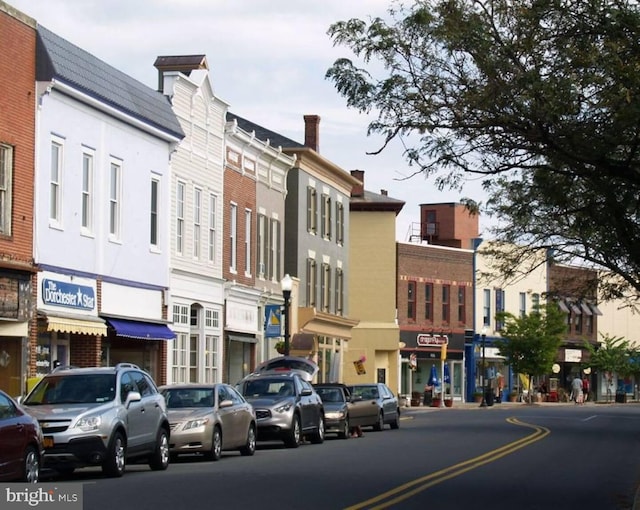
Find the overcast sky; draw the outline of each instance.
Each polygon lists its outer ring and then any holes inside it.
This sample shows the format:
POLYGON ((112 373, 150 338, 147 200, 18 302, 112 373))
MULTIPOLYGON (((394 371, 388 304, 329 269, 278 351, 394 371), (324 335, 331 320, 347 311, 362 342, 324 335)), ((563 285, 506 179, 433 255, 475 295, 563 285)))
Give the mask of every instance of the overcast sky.
POLYGON ((316 114, 321 116, 319 150, 323 156, 347 171, 358 169, 365 171, 365 189, 378 193, 384 188, 391 197, 407 202, 396 222, 396 239, 406 242, 411 225, 419 222, 419 205, 423 203, 456 202, 465 196, 482 201, 479 182, 468 184, 462 192, 436 190, 433 183, 420 175, 405 179, 414 173, 404 160, 398 144, 375 156, 365 154, 380 148, 381 138, 365 136, 369 119, 346 107, 345 101, 325 77, 326 72, 336 58, 350 55, 345 48, 335 47, 326 33, 331 23, 352 18, 366 19, 385 15, 391 0, 22 0, 4 0, 50 30, 152 88, 157 88, 157 72, 153 65, 157 55, 205 54, 209 65, 211 79, 216 95, 230 104, 230 111, 302 143, 304 139, 303 114, 316 114))

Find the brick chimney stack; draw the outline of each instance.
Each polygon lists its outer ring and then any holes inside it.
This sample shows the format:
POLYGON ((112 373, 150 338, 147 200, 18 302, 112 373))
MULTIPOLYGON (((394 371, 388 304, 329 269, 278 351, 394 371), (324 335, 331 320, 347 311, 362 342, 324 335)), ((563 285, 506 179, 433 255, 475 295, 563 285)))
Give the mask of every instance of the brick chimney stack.
POLYGON ((357 179, 362 183, 353 186, 351 193, 351 197, 360 197, 364 196, 364 176, 365 172, 362 170, 353 170, 349 173, 355 178, 357 179))
POLYGON ((310 148, 319 153, 319 129, 320 117, 317 115, 304 115, 305 129, 305 138, 304 145, 309 148, 310 148))

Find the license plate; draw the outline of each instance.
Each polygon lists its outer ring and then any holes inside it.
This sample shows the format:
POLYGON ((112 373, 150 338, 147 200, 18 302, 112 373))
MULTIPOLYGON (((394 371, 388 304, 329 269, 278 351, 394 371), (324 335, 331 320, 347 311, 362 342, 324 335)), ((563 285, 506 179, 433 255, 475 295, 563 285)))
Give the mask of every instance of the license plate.
POLYGON ((54 438, 50 436, 45 436, 43 439, 43 444, 44 448, 53 448, 54 444, 54 438))

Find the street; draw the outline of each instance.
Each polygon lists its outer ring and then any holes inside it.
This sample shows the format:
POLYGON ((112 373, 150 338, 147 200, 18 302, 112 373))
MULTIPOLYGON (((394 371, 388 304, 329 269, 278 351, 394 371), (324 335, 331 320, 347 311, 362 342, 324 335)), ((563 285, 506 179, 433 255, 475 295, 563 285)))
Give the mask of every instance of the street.
MULTIPOLYGON (((142 510, 183 508, 190 509, 337 509, 400 508, 522 510, 544 509, 617 510, 631 509, 640 473, 640 405, 544 405, 500 404, 483 410, 469 405, 451 409, 405 408, 400 430, 366 431, 363 438, 339 440, 330 435, 322 445, 303 444, 299 449, 286 449, 279 443, 260 443, 254 457, 242 457, 235 453, 226 453, 218 463, 185 457, 171 464, 166 472, 153 472, 145 465, 129 465, 123 478, 107 479, 96 469, 80 470, 64 480, 84 482, 84 509, 105 510, 114 508, 142 510)), ((64 482, 60 477, 42 482, 64 482)))

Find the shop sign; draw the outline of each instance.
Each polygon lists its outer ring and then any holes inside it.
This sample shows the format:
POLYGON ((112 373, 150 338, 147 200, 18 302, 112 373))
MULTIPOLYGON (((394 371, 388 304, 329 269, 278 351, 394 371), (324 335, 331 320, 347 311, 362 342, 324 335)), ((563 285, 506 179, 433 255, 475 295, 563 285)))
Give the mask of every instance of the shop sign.
POLYGON ((84 310, 94 310, 96 302, 95 297, 95 292, 92 287, 65 282, 48 279, 44 279, 42 285, 42 297, 44 305, 56 306, 84 310))
POLYGON ((440 347, 443 346, 448 345, 448 335, 440 335, 418 334, 417 337, 417 346, 420 347, 436 346, 440 347))
POLYGON ((573 362, 578 363, 582 361, 582 351, 579 349, 567 349, 569 348, 565 349, 565 362, 573 362))

